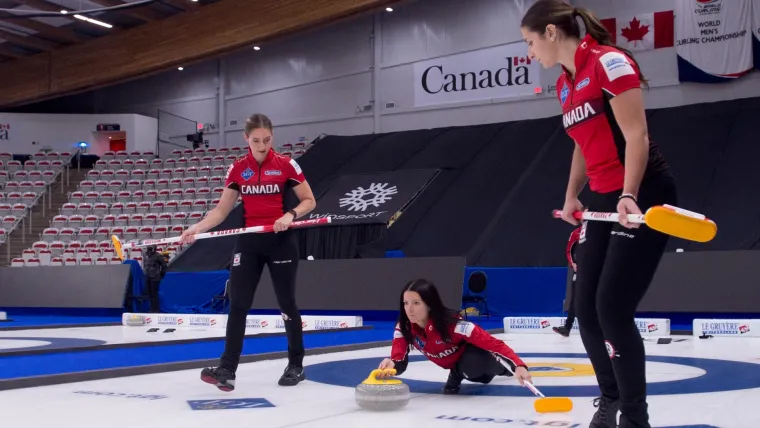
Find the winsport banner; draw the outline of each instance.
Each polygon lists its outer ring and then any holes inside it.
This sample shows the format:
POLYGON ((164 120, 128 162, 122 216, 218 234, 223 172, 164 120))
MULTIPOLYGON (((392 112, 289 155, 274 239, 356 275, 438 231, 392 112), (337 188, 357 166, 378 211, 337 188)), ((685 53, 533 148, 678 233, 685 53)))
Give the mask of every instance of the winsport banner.
POLYGON ((676 0, 675 12, 676 18, 676 46, 679 80, 683 82, 718 83, 732 80, 747 74, 753 67, 753 54, 752 50, 753 30, 752 0, 676 0))
POLYGON ((381 172, 372 174, 357 174, 341 176, 334 183, 324 194, 318 198, 316 210, 308 215, 308 219, 330 217, 332 225, 380 223, 388 223, 422 192, 439 171, 438 169, 416 169, 381 172))

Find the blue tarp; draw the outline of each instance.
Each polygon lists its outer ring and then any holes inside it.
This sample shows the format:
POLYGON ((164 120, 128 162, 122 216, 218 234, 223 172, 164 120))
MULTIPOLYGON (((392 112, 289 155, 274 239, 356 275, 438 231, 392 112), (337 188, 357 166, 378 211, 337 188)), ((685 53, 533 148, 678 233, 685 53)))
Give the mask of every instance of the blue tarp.
MULTIPOLYGON (((134 296, 140 296, 148 294, 145 282, 144 273, 139 263, 134 260, 126 260, 122 263, 130 265, 131 290, 130 294, 134 296)), ((141 301, 135 300, 130 303, 132 307, 127 309, 137 313, 150 311, 149 301, 141 301)))
POLYGON ((159 295, 161 312, 166 313, 220 313, 224 312, 222 300, 213 300, 214 297, 223 295, 226 282, 229 277, 229 270, 219 270, 204 272, 170 272, 165 275, 159 287, 159 295))
MULTIPOLYGON (((563 267, 551 268, 504 268, 466 267, 463 289, 463 296, 474 295, 468 290, 467 281, 470 275, 476 271, 483 271, 487 277, 487 285, 483 294, 487 300, 488 308, 490 313, 505 316, 561 316, 566 287, 567 268, 563 267)), ((483 313, 485 308, 482 304, 478 305, 472 304, 483 313)))

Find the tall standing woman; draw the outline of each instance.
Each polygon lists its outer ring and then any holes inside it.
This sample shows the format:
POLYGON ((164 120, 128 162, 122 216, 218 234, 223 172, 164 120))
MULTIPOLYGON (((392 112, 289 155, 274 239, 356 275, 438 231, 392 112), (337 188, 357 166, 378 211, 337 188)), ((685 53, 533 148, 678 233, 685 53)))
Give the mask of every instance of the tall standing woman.
POLYGON ((288 386, 295 385, 305 378, 303 367, 304 349, 301 318, 295 297, 299 253, 295 233, 288 229, 291 222, 313 210, 316 204, 312 191, 296 161, 273 151, 273 127, 269 118, 261 114, 254 114, 246 120, 244 137, 249 147, 248 153, 235 161, 228 170, 224 190, 219 203, 203 220, 187 229, 182 235, 182 243, 191 243, 196 233, 202 233, 221 223, 228 216, 241 193, 245 227, 273 225, 275 233, 238 235, 230 274, 229 296, 231 304, 227 323, 225 348, 219 367, 202 369, 201 380, 215 385, 222 391, 232 391, 235 385, 236 373, 243 346, 247 315, 252 306, 253 298, 265 264, 268 266, 276 296, 284 321, 288 344, 288 364, 279 381, 279 385, 288 386), (285 213, 284 193, 291 187, 301 203, 285 213))
POLYGON ((613 45, 611 35, 589 10, 574 7, 563 0, 538 0, 526 13, 521 24, 521 31, 531 57, 548 69, 560 63, 561 73, 557 81, 558 98, 562 108, 564 129, 575 142, 562 216, 565 221, 577 225, 572 213, 585 209, 578 197, 587 180, 591 191, 586 203, 589 210, 622 213, 620 224, 604 222, 582 222, 577 252, 578 271, 575 305, 582 340, 594 368, 601 393, 595 404, 598 408, 590 424, 590 428, 614 428, 620 411, 620 428, 650 427, 646 394, 645 353, 642 340, 634 320, 636 308, 648 289, 666 246, 668 235, 627 222, 625 214, 638 214, 654 205, 678 203, 675 181, 659 149, 649 138, 641 86, 646 82, 630 52, 613 45))

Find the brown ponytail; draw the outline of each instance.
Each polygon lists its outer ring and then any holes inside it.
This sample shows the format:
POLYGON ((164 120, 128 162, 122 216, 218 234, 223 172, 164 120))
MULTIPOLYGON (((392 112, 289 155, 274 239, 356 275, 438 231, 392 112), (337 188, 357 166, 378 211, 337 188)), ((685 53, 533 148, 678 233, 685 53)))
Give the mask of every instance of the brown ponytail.
MULTIPOLYGON (((537 0, 528 10, 522 20, 521 26, 529 30, 543 35, 548 25, 553 25, 566 36, 581 39, 581 28, 576 17, 580 17, 584 24, 587 33, 601 45, 611 46, 625 53, 632 61, 636 62, 631 52, 614 44, 610 33, 607 29, 590 10, 579 7, 574 7, 563 0, 537 0)), ((648 82, 640 71, 640 80, 643 85, 648 86, 648 82)))

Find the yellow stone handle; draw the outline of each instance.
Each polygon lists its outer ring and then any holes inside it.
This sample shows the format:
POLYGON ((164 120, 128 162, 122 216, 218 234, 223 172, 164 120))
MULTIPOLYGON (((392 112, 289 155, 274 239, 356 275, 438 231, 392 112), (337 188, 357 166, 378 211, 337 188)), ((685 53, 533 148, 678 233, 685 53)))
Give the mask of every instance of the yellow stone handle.
POLYGON ((369 376, 363 383, 366 384, 382 385, 383 384, 401 384, 402 382, 397 379, 379 379, 376 377, 380 374, 388 374, 392 376, 396 374, 396 369, 376 369, 371 372, 369 376))

